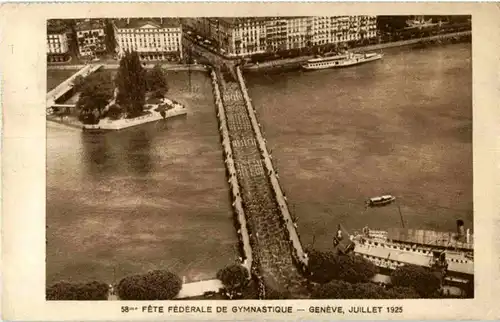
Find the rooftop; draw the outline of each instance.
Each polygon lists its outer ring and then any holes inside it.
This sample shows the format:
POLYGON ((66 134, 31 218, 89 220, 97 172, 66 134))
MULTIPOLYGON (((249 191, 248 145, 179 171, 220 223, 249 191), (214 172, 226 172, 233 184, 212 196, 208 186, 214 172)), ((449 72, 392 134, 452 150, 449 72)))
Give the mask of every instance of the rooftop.
POLYGON ((101 19, 84 19, 86 20, 81 20, 76 22, 76 26, 75 27, 76 31, 103 29, 105 26, 104 21, 101 19))
POLYGON ((55 34, 56 33, 63 33, 69 30, 68 26, 67 25, 63 20, 57 19, 49 19, 51 20, 47 20, 47 33, 55 34))
POLYGON ((165 28, 180 27, 181 24, 179 19, 175 18, 123 18, 114 20, 115 26, 120 29, 133 29, 140 28, 146 25, 151 25, 157 28, 165 28))
POLYGON ((209 17, 208 19, 214 20, 218 20, 225 23, 232 25, 243 24, 243 23, 252 22, 262 22, 274 20, 283 20, 296 18, 300 18, 301 17, 291 16, 287 16, 285 17, 209 17))

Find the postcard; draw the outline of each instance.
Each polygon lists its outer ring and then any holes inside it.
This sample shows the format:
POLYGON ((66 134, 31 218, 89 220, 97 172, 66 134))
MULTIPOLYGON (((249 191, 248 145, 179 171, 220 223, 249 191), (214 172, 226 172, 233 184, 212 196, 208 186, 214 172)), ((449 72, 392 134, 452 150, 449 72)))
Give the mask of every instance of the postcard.
POLYGON ((482 3, 199 3, 85 3, 4 5, 0 11, 3 126, 3 313, 8 320, 97 320, 368 319, 498 319, 500 239, 495 183, 500 77, 498 6, 482 3))

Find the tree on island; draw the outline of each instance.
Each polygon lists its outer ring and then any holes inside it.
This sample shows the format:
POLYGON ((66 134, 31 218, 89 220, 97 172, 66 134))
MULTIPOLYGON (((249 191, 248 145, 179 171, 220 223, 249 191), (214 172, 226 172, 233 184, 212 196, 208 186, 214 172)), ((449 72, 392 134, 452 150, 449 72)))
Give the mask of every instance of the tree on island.
POLYGON ((86 124, 93 124, 98 123, 101 116, 105 108, 113 97, 115 88, 111 73, 108 71, 98 71, 83 79, 75 79, 74 85, 80 93, 76 106, 80 112, 80 120, 86 124))
POLYGON ((144 109, 146 89, 146 71, 142 66, 137 52, 133 51, 134 52, 126 52, 124 57, 120 61, 120 65, 115 80, 118 90, 117 99, 117 103, 126 109, 128 117, 136 117, 141 115, 144 109))
POLYGON ((117 287, 117 293, 121 300, 169 300, 175 298, 178 294, 182 287, 182 280, 175 274, 165 270, 156 270, 142 275, 133 275, 123 278, 119 283, 117 287))
POLYGON ((249 273, 247 269, 241 265, 234 264, 225 267, 217 272, 217 279, 221 280, 227 292, 229 298, 233 299, 232 298, 243 292, 244 288, 248 285, 249 281, 249 273))
POLYGON ((308 252, 309 257, 308 266, 310 280, 317 283, 327 283, 333 280, 341 280, 353 283, 361 283, 370 281, 373 276, 378 273, 378 268, 371 262, 359 256, 351 255, 338 255, 332 252, 322 252, 313 250, 308 252))
POLYGON ((46 300, 78 300, 80 301, 85 300, 107 300, 108 298, 109 287, 107 284, 95 281, 87 283, 74 283, 66 282, 62 281, 54 284, 46 288, 46 300))
POLYGON ((157 64, 154 68, 148 71, 146 77, 147 75, 147 90, 153 93, 154 98, 163 98, 165 93, 168 91, 168 85, 165 72, 161 65, 157 64))
POLYGON ((433 271, 428 268, 414 265, 405 265, 398 268, 392 272, 391 277, 392 285, 400 287, 413 287, 422 298, 433 298, 438 296, 438 290, 440 289, 441 283, 440 279, 433 271))

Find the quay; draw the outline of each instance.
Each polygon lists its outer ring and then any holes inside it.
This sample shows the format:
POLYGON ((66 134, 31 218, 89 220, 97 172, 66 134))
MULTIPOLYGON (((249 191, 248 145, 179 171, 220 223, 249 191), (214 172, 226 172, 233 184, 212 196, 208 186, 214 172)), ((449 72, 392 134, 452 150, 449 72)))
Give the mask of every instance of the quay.
MULTIPOLYGON (((196 71, 201 71, 206 72, 210 70, 207 66, 199 64, 167 64, 160 62, 157 63, 162 67, 162 69, 170 71, 189 71, 187 70, 196 71)), ((48 65, 46 70, 68 70, 81 69, 91 65, 78 64, 72 65, 69 64, 65 65, 48 65)), ((119 62, 107 62, 99 65, 103 67, 101 68, 108 69, 119 69, 119 62)), ((150 69, 154 68, 157 64, 145 64, 142 66, 146 69, 150 69)))
MULTIPOLYGON (((358 52, 378 50, 392 48, 408 46, 417 44, 421 42, 443 40, 451 39, 457 37, 471 36, 471 31, 460 31, 462 32, 457 32, 432 36, 391 42, 352 48, 352 52, 358 52)), ((248 71, 258 71, 276 68, 296 68, 308 60, 314 58, 314 56, 299 56, 301 57, 288 58, 254 64, 246 64, 243 66, 243 70, 248 71)))
MULTIPOLYGON (((82 129, 86 131, 115 131, 144 124, 146 123, 158 121, 164 119, 164 118, 159 112, 155 111, 156 105, 148 110, 148 114, 134 118, 126 119, 113 120, 107 119, 101 119, 98 124, 82 124, 82 129)), ((183 105, 182 107, 175 107, 166 111, 165 112, 165 119, 188 114, 186 109, 183 105)))
POLYGON ((256 117, 247 94, 240 68, 236 68, 237 81, 217 70, 212 72, 212 76, 224 151, 224 155, 233 197, 235 210, 240 226, 247 268, 249 267, 252 275, 259 283, 259 298, 273 297, 273 294, 286 294, 298 299, 307 297, 307 282, 300 272, 307 264, 307 257, 304 253, 293 222, 287 208, 285 198, 280 187, 256 117), (246 222, 247 230, 243 229, 246 222))

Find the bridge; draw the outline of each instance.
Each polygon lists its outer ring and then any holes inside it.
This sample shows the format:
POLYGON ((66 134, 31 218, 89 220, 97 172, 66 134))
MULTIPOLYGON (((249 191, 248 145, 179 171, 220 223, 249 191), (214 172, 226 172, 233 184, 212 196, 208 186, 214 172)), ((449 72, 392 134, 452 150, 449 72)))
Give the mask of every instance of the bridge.
POLYGON ((50 91, 46 95, 46 108, 48 109, 55 105, 57 100, 60 98, 73 88, 73 81, 79 76, 85 77, 96 71, 104 66, 100 64, 94 65, 86 65, 56 87, 50 91))
POLYGON ((296 229, 296 225, 291 217, 275 171, 256 117, 246 90, 241 72, 237 66, 231 75, 224 75, 217 69, 213 76, 217 104, 223 109, 218 111, 220 130, 227 133, 227 138, 222 137, 229 180, 233 190, 234 207, 241 227, 239 231, 243 237, 243 247, 246 253, 251 252, 243 264, 249 265, 252 275, 260 282, 260 298, 278 297, 283 296, 290 298, 304 298, 308 297, 307 282, 300 271, 307 266, 307 256, 303 250, 296 229))

